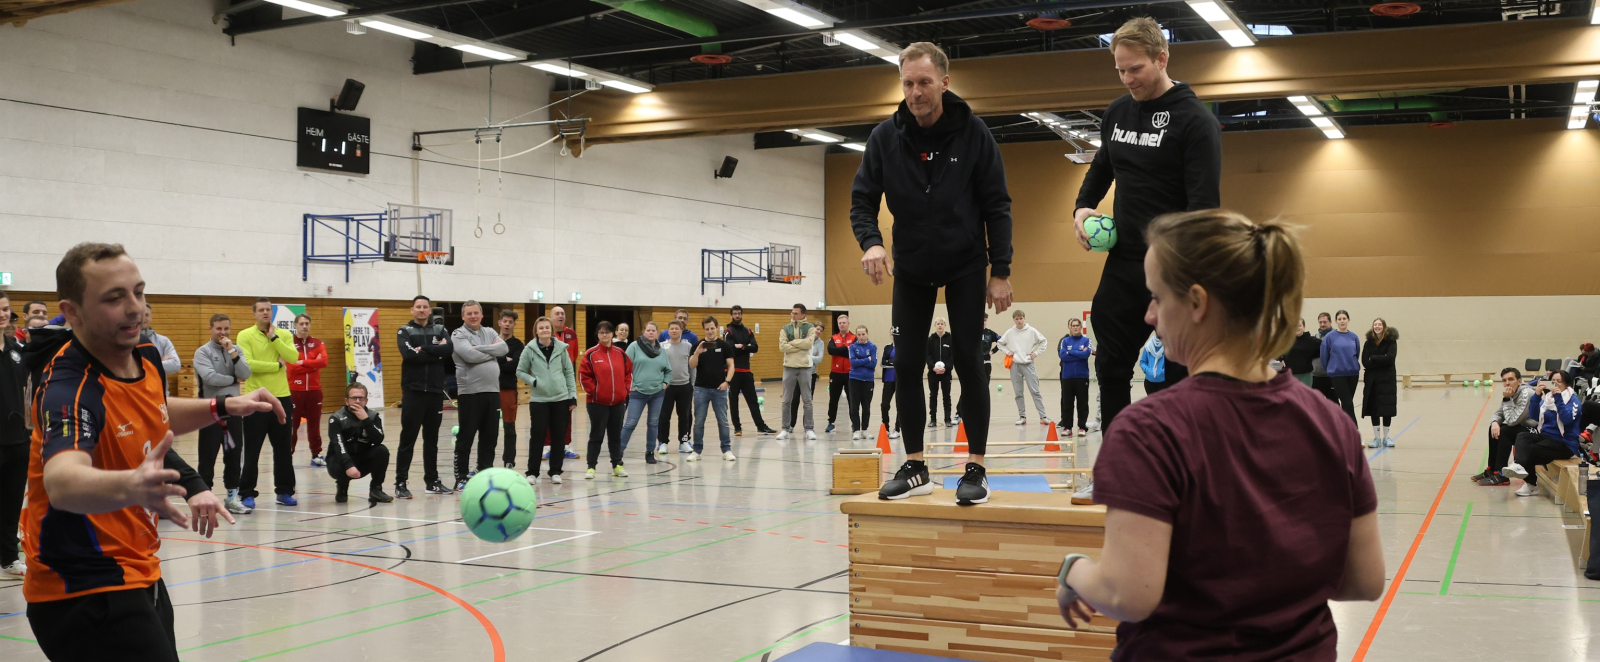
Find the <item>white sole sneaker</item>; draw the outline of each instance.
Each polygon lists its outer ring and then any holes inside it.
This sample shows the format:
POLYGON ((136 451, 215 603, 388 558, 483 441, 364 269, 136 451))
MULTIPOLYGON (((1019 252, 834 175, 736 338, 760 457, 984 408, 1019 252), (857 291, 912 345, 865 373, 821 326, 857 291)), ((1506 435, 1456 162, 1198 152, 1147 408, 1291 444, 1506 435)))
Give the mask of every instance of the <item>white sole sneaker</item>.
POLYGON ((699 461, 700 455, 692 452, 687 455, 686 460, 688 462, 694 462, 699 461))
POLYGON ((894 431, 888 434, 888 439, 897 439, 901 437, 900 432, 894 431))
POLYGON ((1016 426, 1024 426, 1028 423, 1025 418, 1020 418, 1013 424, 1016 426))
POLYGON ((815 432, 811 430, 807 430, 804 437, 808 440, 816 440, 817 438, 815 432))
POLYGON ((1509 478, 1526 479, 1529 474, 1524 467, 1517 463, 1513 463, 1503 468, 1501 474, 1509 478))
POLYGON ((863 437, 861 432, 852 432, 851 439, 854 440, 859 440, 863 437))
POLYGON ((730 451, 723 454, 723 459, 730 462, 735 461, 738 459, 736 455, 730 451))
POLYGON ((537 485, 539 481, 539 476, 535 475, 526 476, 526 482, 530 485, 537 485))
POLYGON ((776 435, 776 439, 781 440, 787 439, 789 432, 785 431, 781 431, 776 435))
POLYGON ((557 485, 562 484, 562 477, 559 475, 554 475, 550 477, 551 483, 557 485))
POLYGON ((1525 483, 1523 487, 1515 491, 1514 494, 1519 497, 1536 496, 1540 495, 1540 489, 1537 485, 1525 483))

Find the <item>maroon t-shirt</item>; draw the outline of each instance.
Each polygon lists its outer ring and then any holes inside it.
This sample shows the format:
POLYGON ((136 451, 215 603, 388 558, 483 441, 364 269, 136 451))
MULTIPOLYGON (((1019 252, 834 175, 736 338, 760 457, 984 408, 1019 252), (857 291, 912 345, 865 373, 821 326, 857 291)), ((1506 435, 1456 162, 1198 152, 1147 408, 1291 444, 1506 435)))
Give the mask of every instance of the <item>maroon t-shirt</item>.
POLYGON ((1251 383, 1211 374, 1194 375, 1125 409, 1117 418, 1095 463, 1095 502, 1173 524, 1166 583, 1160 603, 1147 620, 1119 625, 1115 661, 1211 659, 1248 660, 1336 660, 1336 627, 1327 604, 1344 577, 1352 519, 1376 510, 1376 494, 1354 422, 1326 398, 1285 372, 1265 383, 1251 383))

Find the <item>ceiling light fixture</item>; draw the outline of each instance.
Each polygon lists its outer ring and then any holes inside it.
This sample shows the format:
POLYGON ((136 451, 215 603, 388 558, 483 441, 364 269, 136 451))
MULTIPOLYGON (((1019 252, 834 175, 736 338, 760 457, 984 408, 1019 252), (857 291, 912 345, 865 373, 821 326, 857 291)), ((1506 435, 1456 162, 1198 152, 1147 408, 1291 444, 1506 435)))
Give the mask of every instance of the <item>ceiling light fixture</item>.
POLYGON ((341 16, 347 13, 344 7, 335 3, 321 3, 299 0, 268 0, 273 3, 288 8, 325 17, 341 16))
POLYGON ((892 64, 899 64, 899 48, 893 44, 877 38, 863 32, 854 31, 834 32, 833 37, 839 42, 880 58, 892 64))
POLYGON ((1570 112, 1567 127, 1570 130, 1585 129, 1590 112, 1588 106, 1583 106, 1573 106, 1570 112))
POLYGON ((1232 12, 1224 0, 1185 0, 1201 19, 1205 21, 1232 47, 1249 47, 1257 44, 1257 40, 1252 30, 1232 12))
POLYGON ((792 0, 739 0, 744 4, 765 11, 773 16, 810 29, 824 28, 839 23, 838 19, 826 13, 792 0))
POLYGON ((523 59, 524 56, 502 51, 496 50, 473 44, 459 44, 451 47, 457 50, 492 59, 504 61, 523 59))
POLYGON ((863 143, 856 143, 852 142, 850 143, 845 143, 841 146, 848 149, 860 152, 864 152, 867 146, 863 143))
POLYGON ((434 35, 420 31, 378 20, 364 20, 359 22, 365 26, 400 36, 420 40, 432 39, 434 35))
POLYGON ((1308 117, 1314 125, 1329 139, 1342 139, 1347 137, 1342 129, 1333 119, 1326 116, 1319 104, 1312 98, 1305 96, 1293 96, 1287 98, 1294 107, 1308 117))
POLYGON ((1590 109, 1596 98, 1597 90, 1600 90, 1600 80, 1586 80, 1577 82, 1574 97, 1574 105, 1571 109, 1567 126, 1569 130, 1581 129, 1585 127, 1591 113, 1590 109))
POLYGON ((591 89, 597 89, 601 85, 622 91, 638 94, 646 93, 653 90, 654 86, 645 82, 585 66, 556 61, 523 62, 527 66, 552 74, 582 79, 590 81, 591 89))
POLYGON ((785 131, 800 137, 806 139, 827 144, 832 144, 845 142, 846 138, 841 135, 817 129, 790 129, 785 131))

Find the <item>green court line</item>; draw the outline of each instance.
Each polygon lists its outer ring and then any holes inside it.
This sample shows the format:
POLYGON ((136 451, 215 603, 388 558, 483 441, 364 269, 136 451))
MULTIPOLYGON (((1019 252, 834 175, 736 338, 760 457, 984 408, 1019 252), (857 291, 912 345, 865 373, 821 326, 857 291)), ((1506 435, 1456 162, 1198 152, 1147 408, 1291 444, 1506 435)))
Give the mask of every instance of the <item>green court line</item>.
POLYGON ((782 639, 767 647, 736 659, 732 662, 743 662, 762 654, 766 653, 792 641, 802 638, 848 618, 849 614, 846 613, 818 624, 809 629, 782 639))
MULTIPOLYGON (((1446 597, 1464 597, 1498 599, 1534 600, 1572 602, 1581 602, 1600 603, 1600 599, 1565 598, 1538 596, 1515 596, 1453 593, 1446 597)), ((1400 594, 1436 597, 1440 594, 1425 592, 1401 591, 1400 594)))
MULTIPOLYGON (((429 592, 406 598, 253 633, 206 644, 181 651, 185 652, 318 622, 359 612, 408 601, 437 594, 429 592)), ((708 526, 639 543, 628 547, 616 548, 535 568, 544 569, 617 551, 625 550, 712 529, 721 529, 721 524, 708 526)), ((258 659, 355 636, 394 625, 450 612, 453 608, 424 616, 347 634, 317 642, 279 651, 252 659, 258 659)), ((648 559, 644 559, 597 571, 601 573, 700 548, 708 545, 744 537, 752 534, 744 533, 673 552, 661 552, 642 550, 632 550, 659 555, 648 559)), ((588 575, 576 575, 520 591, 475 602, 479 604, 583 578, 588 575)), ((840 496, 831 496, 825 499, 794 506, 784 511, 773 511, 731 521, 725 524, 730 524, 798 509, 825 502, 845 498, 840 496)), ((528 571, 517 571, 445 589, 451 591, 505 578, 528 571)), ((774 525, 763 531, 822 516, 818 514, 774 525)))
POLYGON ((23 638, 0 635, 0 639, 7 640, 22 642, 27 643, 37 644, 36 640, 27 639, 23 638))
POLYGON ((441 611, 354 632, 320 641, 284 649, 256 657, 246 658, 241 662, 248 662, 267 658, 286 653, 311 647, 325 643, 396 626, 449 612, 456 611, 458 607, 453 606, 441 611))
POLYGON ((1466 505, 1457 538, 1439 590, 1437 595, 1447 595, 1463 542, 1473 508, 1474 502, 1469 501, 1466 505))

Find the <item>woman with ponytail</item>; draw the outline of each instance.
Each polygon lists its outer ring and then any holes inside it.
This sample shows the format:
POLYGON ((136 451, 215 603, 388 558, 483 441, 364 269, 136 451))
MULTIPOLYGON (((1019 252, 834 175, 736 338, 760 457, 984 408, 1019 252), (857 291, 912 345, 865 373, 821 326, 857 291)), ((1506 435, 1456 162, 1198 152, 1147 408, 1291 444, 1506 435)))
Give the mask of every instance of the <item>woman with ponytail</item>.
POLYGON ((1273 371, 1268 364, 1292 345, 1301 313, 1304 266, 1297 238, 1279 222, 1255 223, 1234 212, 1210 210, 1162 216, 1148 227, 1144 275, 1153 297, 1144 320, 1155 326, 1170 359, 1187 365, 1192 376, 1125 409, 1107 434, 1095 467, 1095 502, 1106 506, 1104 550, 1098 561, 1074 553, 1064 560, 1057 600, 1063 615, 1074 628, 1094 611, 1119 621, 1115 660, 1235 659, 1240 660, 1336 660, 1338 635, 1328 600, 1376 600, 1384 589, 1384 566, 1375 511, 1377 499, 1355 424, 1333 404, 1286 372, 1273 371))

